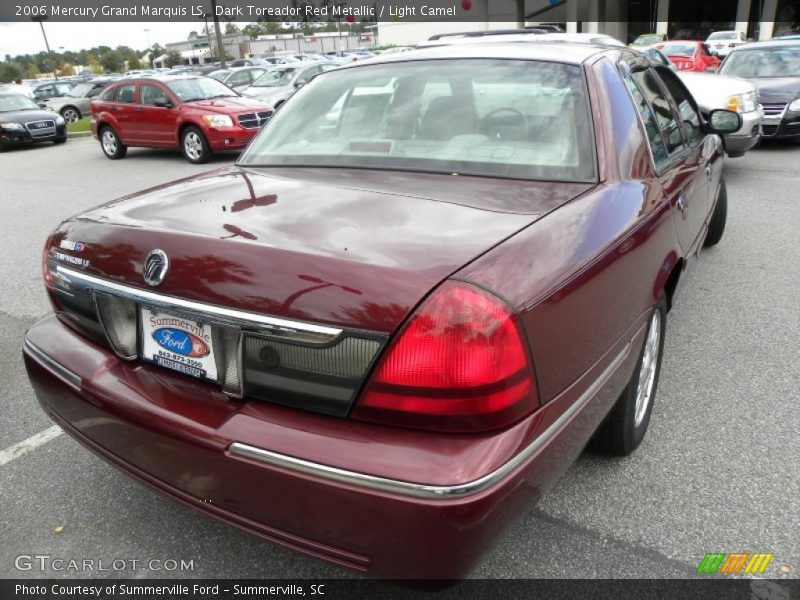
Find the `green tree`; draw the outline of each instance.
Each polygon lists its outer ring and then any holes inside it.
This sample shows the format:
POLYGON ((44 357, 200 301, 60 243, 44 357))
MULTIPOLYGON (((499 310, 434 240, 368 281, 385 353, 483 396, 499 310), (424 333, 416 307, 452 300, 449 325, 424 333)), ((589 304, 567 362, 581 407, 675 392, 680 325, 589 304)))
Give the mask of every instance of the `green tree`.
POLYGON ((224 32, 226 35, 231 34, 239 33, 240 31, 239 27, 236 24, 232 22, 228 22, 225 27, 225 32, 224 32))
POLYGON ((242 33, 246 35, 251 39, 255 39, 262 34, 262 27, 257 23, 250 23, 242 29, 242 33))
POLYGON ((99 60, 105 72, 119 72, 123 66, 123 61, 119 53, 112 50, 110 50, 100 55, 99 60))
POLYGON ((188 39, 191 40, 195 40, 199 37, 198 32, 193 30, 188 35, 188 39))
POLYGON ((164 62, 165 66, 170 67, 176 66, 184 64, 183 58, 179 52, 174 50, 169 50, 166 54, 164 62))
MULTIPOLYGON (((0 64, 0 82, 6 83, 11 82, 18 78, 22 77, 22 70, 19 65, 13 62, 4 62, 0 64)), ((10 55, 5 57, 9 59, 10 55)))
POLYGON ((103 68, 98 57, 93 54, 87 54, 84 62, 87 67, 95 74, 99 74, 103 72, 103 68))
POLYGON ((30 79, 35 79, 40 72, 35 62, 32 62, 27 65, 26 73, 26 77, 30 79))
POLYGON ((130 70, 137 70, 142 68, 141 61, 139 57, 135 54, 129 54, 126 60, 127 64, 127 68, 130 70))

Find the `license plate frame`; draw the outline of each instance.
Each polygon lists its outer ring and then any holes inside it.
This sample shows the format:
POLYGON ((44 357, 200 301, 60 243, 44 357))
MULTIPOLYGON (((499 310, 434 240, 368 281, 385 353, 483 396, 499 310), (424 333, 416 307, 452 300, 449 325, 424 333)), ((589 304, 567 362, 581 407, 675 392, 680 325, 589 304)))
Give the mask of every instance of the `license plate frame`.
POLYGON ((182 373, 201 380, 219 383, 219 378, 213 344, 212 325, 177 313, 140 305, 138 309, 140 322, 140 358, 163 368, 182 373))

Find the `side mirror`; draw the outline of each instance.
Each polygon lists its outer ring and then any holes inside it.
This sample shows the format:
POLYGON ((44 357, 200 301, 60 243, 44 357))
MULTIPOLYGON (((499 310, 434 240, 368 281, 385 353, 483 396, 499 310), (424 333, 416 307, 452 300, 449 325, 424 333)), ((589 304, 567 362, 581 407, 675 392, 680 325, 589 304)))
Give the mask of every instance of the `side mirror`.
POLYGON ((305 81, 296 81, 294 84, 294 88, 297 89, 302 88, 304 84, 305 86, 305 81))
POLYGON ((165 98, 161 98, 154 100, 154 106, 158 107, 167 108, 172 108, 173 106, 172 102, 169 99, 165 98))
POLYGON ((722 109, 715 109, 710 112, 708 122, 709 128, 713 133, 722 134, 729 134, 738 131, 742 126, 742 118, 740 114, 733 111, 722 109))

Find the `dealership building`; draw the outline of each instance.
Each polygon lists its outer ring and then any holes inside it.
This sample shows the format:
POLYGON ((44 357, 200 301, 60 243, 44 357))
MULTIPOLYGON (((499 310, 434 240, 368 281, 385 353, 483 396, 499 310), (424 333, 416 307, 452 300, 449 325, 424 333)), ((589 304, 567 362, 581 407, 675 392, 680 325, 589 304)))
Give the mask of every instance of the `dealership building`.
MULTIPOLYGON (((661 33, 686 39, 705 39, 710 32, 720 30, 741 30, 754 40, 765 40, 781 34, 800 31, 800 0, 524 0, 525 25, 531 26, 542 23, 559 23, 569 32, 586 32, 605 33, 627 43, 642 33, 661 33)), ((413 45, 437 33, 490 29, 512 28, 517 26, 516 0, 463 0, 457 8, 457 22, 414 22, 403 20, 381 22, 378 26, 378 43, 382 45, 413 45)))

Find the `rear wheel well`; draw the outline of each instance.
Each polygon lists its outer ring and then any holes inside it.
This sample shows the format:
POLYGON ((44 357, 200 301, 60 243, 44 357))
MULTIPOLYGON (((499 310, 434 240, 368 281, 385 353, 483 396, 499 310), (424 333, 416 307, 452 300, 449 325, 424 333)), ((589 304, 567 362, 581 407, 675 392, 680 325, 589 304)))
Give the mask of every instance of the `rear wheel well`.
POLYGON ((677 261, 664 284, 664 290, 666 295, 667 305, 667 311, 671 310, 673 303, 673 297, 677 287, 679 279, 683 269, 684 261, 682 258, 677 261))

